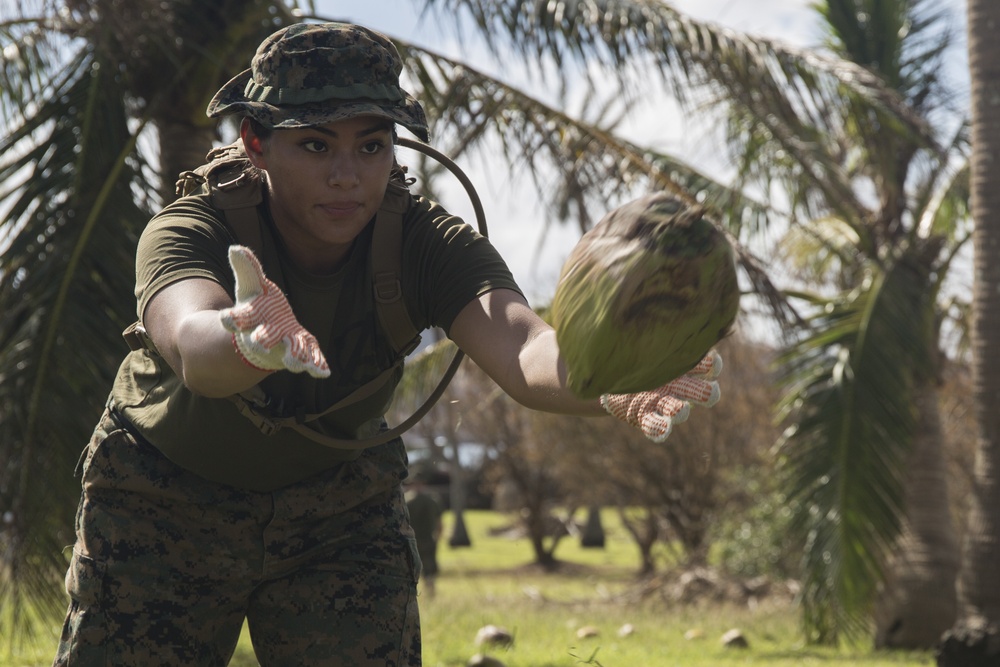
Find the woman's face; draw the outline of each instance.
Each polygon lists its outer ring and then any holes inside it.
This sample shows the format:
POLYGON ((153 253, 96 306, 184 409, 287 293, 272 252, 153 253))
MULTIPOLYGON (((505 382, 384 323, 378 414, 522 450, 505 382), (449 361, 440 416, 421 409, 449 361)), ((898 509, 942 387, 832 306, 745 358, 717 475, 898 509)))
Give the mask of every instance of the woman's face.
POLYGON ((392 123, 376 116, 360 116, 311 128, 276 130, 265 141, 256 136, 245 122, 242 129, 243 139, 252 162, 267 173, 270 210, 278 230, 291 255, 305 270, 316 273, 328 273, 337 269, 349 252, 354 240, 379 209, 385 193, 393 163, 392 123))

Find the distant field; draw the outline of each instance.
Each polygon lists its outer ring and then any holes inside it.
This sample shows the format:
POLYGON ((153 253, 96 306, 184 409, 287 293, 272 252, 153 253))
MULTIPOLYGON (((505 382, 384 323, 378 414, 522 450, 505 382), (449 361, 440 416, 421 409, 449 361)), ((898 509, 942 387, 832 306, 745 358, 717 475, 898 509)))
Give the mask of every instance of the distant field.
MULTIPOLYGON (((569 565, 557 574, 544 574, 533 567, 530 543, 498 531, 509 524, 509 517, 492 512, 474 511, 464 514, 473 547, 452 549, 446 543, 451 531, 451 515, 446 515, 445 535, 438 553, 442 572, 434 599, 421 594, 425 667, 463 667, 473 655, 484 650, 475 643, 476 632, 487 623, 504 627, 514 635, 513 647, 485 651, 509 667, 574 667, 587 664, 604 667, 719 667, 754 665, 774 667, 924 667, 934 664, 928 653, 875 653, 867 647, 824 649, 802 646, 795 609, 786 602, 764 601, 752 609, 746 604, 710 604, 688 605, 673 603, 653 589, 642 597, 635 576, 638 560, 636 550, 611 514, 605 522, 609 538, 605 549, 582 549, 577 539, 568 536, 560 544, 555 556, 569 565), (724 648, 719 640, 723 634, 733 628, 740 630, 750 646, 744 649, 724 648), (582 639, 577 634, 585 626, 597 633, 582 639), (618 634, 626 624, 633 629, 626 637, 618 634)), ((12 661, 0 659, 0 667, 38 667, 51 664, 52 645, 12 661)), ((232 663, 233 667, 257 667, 246 635, 232 663)))

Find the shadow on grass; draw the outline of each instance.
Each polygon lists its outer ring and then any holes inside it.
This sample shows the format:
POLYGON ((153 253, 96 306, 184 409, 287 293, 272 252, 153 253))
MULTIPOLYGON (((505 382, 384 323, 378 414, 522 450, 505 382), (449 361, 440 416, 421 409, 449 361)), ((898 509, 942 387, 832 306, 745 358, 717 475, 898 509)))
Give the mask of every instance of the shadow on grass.
POLYGON ((843 664, 847 661, 861 665, 877 660, 883 662, 894 662, 911 664, 915 661, 923 661, 930 665, 934 664, 931 652, 898 651, 844 652, 834 648, 827 649, 815 648, 797 648, 782 650, 758 650, 754 651, 756 658, 760 658, 761 662, 785 660, 802 662, 807 661, 820 663, 827 662, 843 664))

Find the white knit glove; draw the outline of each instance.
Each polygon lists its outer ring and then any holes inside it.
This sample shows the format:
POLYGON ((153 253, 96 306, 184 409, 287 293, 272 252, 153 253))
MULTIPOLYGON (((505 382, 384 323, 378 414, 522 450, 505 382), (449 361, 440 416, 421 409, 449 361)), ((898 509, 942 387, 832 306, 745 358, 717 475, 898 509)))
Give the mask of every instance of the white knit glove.
POLYGON ((688 417, 691 403, 708 407, 712 406, 720 399, 720 387, 715 379, 720 374, 723 366, 721 357, 713 350, 688 373, 654 390, 628 394, 604 394, 600 399, 602 405, 610 414, 633 426, 640 428, 646 437, 655 442, 662 442, 669 436, 673 424, 683 423, 688 417))
POLYGON ((282 291, 264 275, 262 266, 251 250, 243 246, 234 245, 229 248, 229 260, 235 276, 235 305, 218 313, 223 326, 233 333, 233 342, 237 351, 248 365, 261 370, 289 370, 293 372, 306 372, 317 379, 330 376, 330 371, 317 339, 299 323, 282 291))

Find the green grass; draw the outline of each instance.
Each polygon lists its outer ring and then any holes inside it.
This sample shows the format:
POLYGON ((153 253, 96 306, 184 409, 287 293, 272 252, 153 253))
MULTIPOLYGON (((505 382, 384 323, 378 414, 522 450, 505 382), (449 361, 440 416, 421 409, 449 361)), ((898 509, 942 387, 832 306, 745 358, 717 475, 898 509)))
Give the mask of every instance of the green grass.
MULTIPOLYGON (((475 645, 476 631, 487 623, 505 627, 516 637, 512 648, 487 651, 510 667, 571 667, 587 664, 609 667, 727 667, 735 665, 845 667, 912 667, 933 665, 930 653, 875 652, 866 647, 819 648, 802 645, 796 609, 787 603, 763 603, 752 610, 741 604, 672 605, 662 595, 639 596, 635 573, 638 563, 637 551, 611 513, 605 518, 608 541, 605 549, 582 549, 576 538, 564 538, 555 554, 569 566, 553 574, 546 574, 531 565, 533 557, 528 541, 494 533, 509 524, 509 518, 495 512, 466 512, 465 522, 473 547, 451 549, 443 539, 438 553, 442 571, 433 600, 420 589, 425 667, 462 667, 480 648, 475 645), (725 649, 718 639, 730 628, 739 628, 750 643, 748 649, 725 649), (585 625, 598 629, 598 636, 580 640, 576 632, 585 625), (618 629, 630 623, 635 631, 627 637, 618 637, 618 629), (686 632, 698 631, 699 638, 685 639, 686 632)), ((0 657, 0 667, 32 667, 51 664, 54 640, 11 661, 0 657)), ((235 667, 257 666, 246 632, 231 664, 235 667)), ((451 515, 446 515, 445 535, 451 535, 451 515)))
POLYGON ((424 664, 428 667, 461 667, 479 649, 474 642, 477 629, 488 623, 505 627, 515 635, 514 647, 488 652, 510 667, 555 667, 591 664, 607 667, 644 667, 756 665, 790 667, 803 665, 893 667, 934 664, 929 653, 879 653, 863 647, 833 649, 802 646, 795 607, 785 603, 764 603, 752 610, 744 605, 675 605, 658 596, 640 599, 635 573, 638 566, 638 552, 612 515, 606 515, 607 544, 605 549, 582 549, 575 538, 564 538, 556 552, 557 558, 572 565, 563 573, 545 574, 530 566, 532 554, 528 540, 491 535, 489 529, 505 527, 510 519, 492 512, 467 512, 464 519, 474 547, 453 549, 443 543, 438 553, 442 571, 434 599, 421 595, 421 610, 424 633, 424 664), (731 628, 739 628, 748 640, 749 649, 726 649, 718 639, 731 628), (597 637, 579 639, 575 633, 584 625, 598 629, 597 637), (631 636, 619 637, 618 630, 627 623, 635 628, 631 636), (687 632, 695 631, 700 638, 685 639, 687 632))

